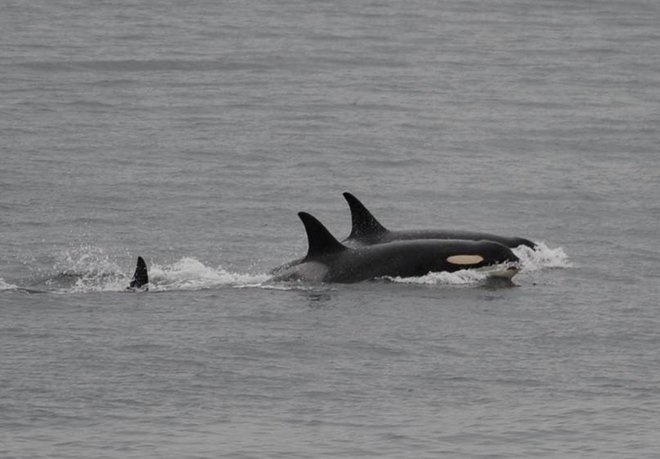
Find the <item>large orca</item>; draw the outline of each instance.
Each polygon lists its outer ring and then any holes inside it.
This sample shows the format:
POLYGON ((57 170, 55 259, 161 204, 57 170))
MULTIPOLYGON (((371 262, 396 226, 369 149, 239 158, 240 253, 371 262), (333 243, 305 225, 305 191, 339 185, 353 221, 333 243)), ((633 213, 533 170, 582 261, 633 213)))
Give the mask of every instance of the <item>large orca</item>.
POLYGON ((502 268, 496 273, 502 277, 512 278, 518 270, 518 259, 507 246, 491 241, 479 241, 424 239, 387 242, 379 244, 351 247, 341 243, 314 216, 300 211, 299 216, 306 230, 308 241, 308 252, 306 257, 283 266, 275 271, 273 281, 293 281, 298 280, 322 282, 350 283, 384 277, 417 277, 433 272, 452 272, 464 269, 475 269, 489 267, 496 265, 502 268))
POLYGON ((514 248, 522 245, 533 248, 537 245, 527 239, 514 237, 505 237, 487 233, 464 231, 430 230, 420 230, 394 231, 386 229, 356 197, 350 193, 344 191, 343 195, 350 207, 352 222, 352 229, 350 235, 342 243, 352 246, 378 244, 400 240, 433 239, 472 240, 472 241, 487 240, 497 242, 510 248, 514 248))
POLYGON ((144 260, 141 256, 138 256, 137 261, 136 269, 132 279, 127 290, 136 291, 148 291, 148 287, 149 279, 148 275, 147 266, 144 260))

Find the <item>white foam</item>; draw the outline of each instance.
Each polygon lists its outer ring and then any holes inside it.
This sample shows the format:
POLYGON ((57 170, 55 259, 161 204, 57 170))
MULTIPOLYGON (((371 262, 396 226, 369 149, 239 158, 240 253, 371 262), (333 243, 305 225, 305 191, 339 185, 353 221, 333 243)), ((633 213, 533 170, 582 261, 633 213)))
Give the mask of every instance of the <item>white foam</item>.
POLYGON ((561 247, 553 248, 548 247, 544 242, 539 242, 534 250, 526 246, 520 246, 512 250, 521 261, 521 272, 530 272, 537 271, 548 268, 564 268, 573 267, 567 255, 561 247))
MULTIPOLYGON (((120 266, 102 249, 88 245, 62 252, 58 257, 54 267, 56 274, 44 282, 53 292, 65 294, 71 293, 114 292, 125 291, 130 282, 134 269, 134 265, 120 266)), ((223 286, 238 287, 259 287, 264 282, 270 279, 270 275, 229 272, 221 266, 215 268, 205 265, 195 258, 185 257, 171 264, 161 264, 148 261, 149 281, 149 291, 196 290, 223 286)))
POLYGON ((54 288, 56 293, 80 293, 123 290, 127 284, 128 274, 124 272, 125 268, 120 267, 102 248, 84 245, 77 248, 66 250, 60 253, 53 267, 58 274, 44 283, 54 288))
MULTIPOLYGON (((102 249, 90 246, 83 246, 63 252, 59 255, 54 267, 57 274, 43 281, 50 291, 66 294, 71 293, 111 292, 124 291, 128 285, 135 266, 121 266, 102 249)), ((263 288, 280 290, 305 289, 304 284, 288 282, 284 283, 271 281, 272 275, 232 272, 221 266, 211 267, 192 257, 185 257, 170 264, 162 264, 149 261, 149 291, 197 290, 222 287, 243 288, 263 288)), ((532 272, 550 268, 563 268, 572 266, 563 248, 550 248, 544 243, 539 243, 535 250, 522 245, 513 251, 521 259, 521 272, 532 272)), ((483 282, 493 274, 489 271, 466 269, 450 273, 446 272, 430 273, 424 276, 407 278, 394 277, 385 279, 395 283, 430 285, 469 285, 483 282)), ((8 283, 0 277, 0 290, 18 290, 18 286, 8 283)))
POLYGON ((19 288, 16 285, 8 283, 2 278, 0 278, 0 291, 11 290, 16 290, 19 288))
POLYGON ((252 286, 259 286, 271 277, 266 274, 235 273, 228 271, 221 266, 214 268, 205 265, 194 258, 186 257, 170 265, 161 265, 154 263, 150 269, 150 289, 157 291, 180 290, 195 290, 225 286, 243 287, 252 286))
MULTIPOLYGON (((520 260, 520 272, 531 272, 554 268, 567 268, 572 266, 565 252, 561 247, 553 248, 548 247, 546 243, 542 242, 537 244, 536 248, 532 249, 526 246, 521 246, 512 250, 520 260)), ((485 281, 498 271, 498 268, 490 269, 473 270, 467 269, 450 273, 446 272, 430 273, 424 276, 403 278, 399 277, 386 277, 387 280, 397 283, 429 285, 467 285, 480 283, 485 281)))
POLYGON ((386 277, 387 280, 397 283, 426 285, 467 285, 485 281, 491 274, 485 271, 469 270, 460 270, 453 272, 434 272, 418 277, 386 277))

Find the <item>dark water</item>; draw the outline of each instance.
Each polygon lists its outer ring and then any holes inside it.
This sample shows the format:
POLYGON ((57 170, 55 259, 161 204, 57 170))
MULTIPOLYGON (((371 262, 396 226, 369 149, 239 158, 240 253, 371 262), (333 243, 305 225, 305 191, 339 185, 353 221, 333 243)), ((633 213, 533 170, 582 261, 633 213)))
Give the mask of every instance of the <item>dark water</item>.
POLYGON ((658 457, 660 379, 659 246, 660 5, 652 1, 241 2, 6 2, 0 15, 0 158, 0 457, 658 457), (306 252, 306 240, 296 212, 306 210, 320 218, 340 239, 348 235, 350 219, 342 191, 352 191, 390 228, 456 228, 526 237, 543 243, 537 252, 518 250, 525 263, 512 288, 495 288, 469 273, 347 285, 280 285, 267 283, 269 269, 306 252), (145 256, 151 270, 152 290, 145 294, 123 294, 138 254, 145 256))

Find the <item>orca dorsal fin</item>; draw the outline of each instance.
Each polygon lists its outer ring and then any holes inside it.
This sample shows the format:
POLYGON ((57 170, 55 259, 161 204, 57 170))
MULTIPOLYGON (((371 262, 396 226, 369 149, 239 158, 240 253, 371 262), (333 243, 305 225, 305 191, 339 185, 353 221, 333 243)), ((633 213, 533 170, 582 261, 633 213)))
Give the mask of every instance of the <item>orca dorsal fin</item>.
POLYGON ((137 289, 141 288, 149 283, 148 273, 146 264, 144 260, 141 256, 138 256, 136 269, 132 279, 130 283, 129 288, 133 289, 137 289))
POLYGON ((308 242, 308 251, 305 260, 315 257, 328 254, 341 252, 347 248, 337 240, 320 221, 311 215, 305 212, 299 212, 298 215, 304 226, 307 234, 308 242))
POLYGON ((355 196, 348 192, 344 192, 343 195, 350 207, 352 223, 352 228, 348 239, 366 240, 378 237, 388 231, 366 208, 355 196))

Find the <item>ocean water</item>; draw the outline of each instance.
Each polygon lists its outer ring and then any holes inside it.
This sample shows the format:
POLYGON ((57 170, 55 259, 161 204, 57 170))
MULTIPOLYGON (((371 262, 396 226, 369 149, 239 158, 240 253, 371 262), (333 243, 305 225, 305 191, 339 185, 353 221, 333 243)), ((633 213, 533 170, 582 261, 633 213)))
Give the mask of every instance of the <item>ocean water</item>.
POLYGON ((0 6, 0 318, 0 457, 14 458, 501 457, 657 457, 660 453, 660 340, 658 224, 660 220, 660 5, 654 1, 396 1, 378 2, 256 1, 8 1, 0 6), (388 228, 455 228, 524 237, 540 242, 539 250, 516 249, 524 264, 512 287, 495 286, 471 272, 339 285, 276 284, 268 281, 269 269, 306 253, 306 238, 296 212, 311 211, 340 239, 349 234, 350 216, 340 193, 351 190, 388 228), (139 254, 148 261, 152 283, 149 293, 124 293, 139 254))

